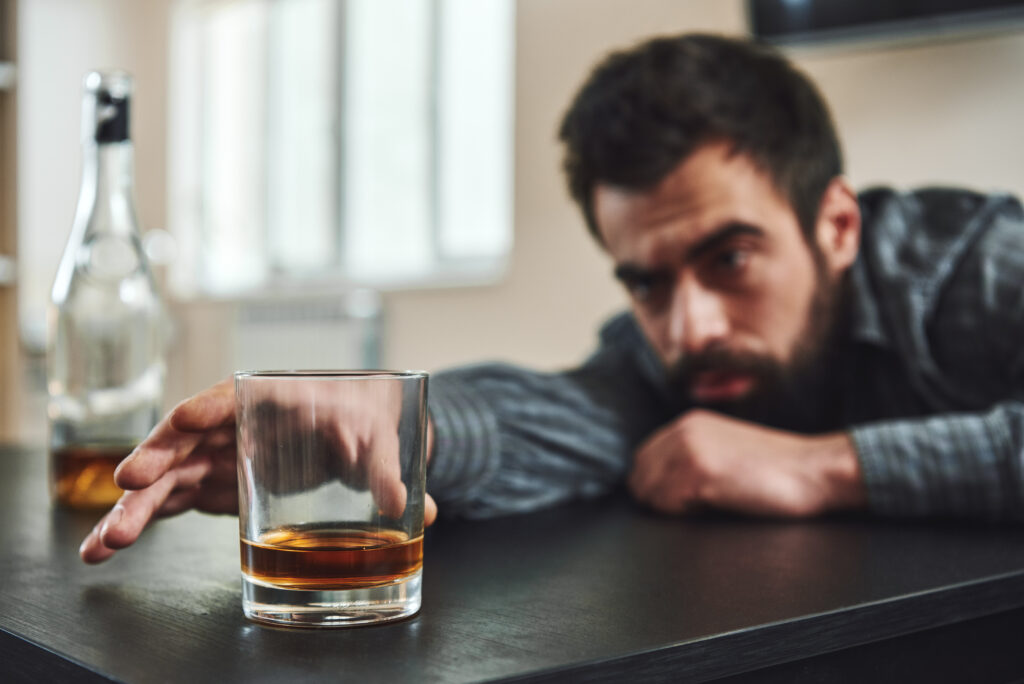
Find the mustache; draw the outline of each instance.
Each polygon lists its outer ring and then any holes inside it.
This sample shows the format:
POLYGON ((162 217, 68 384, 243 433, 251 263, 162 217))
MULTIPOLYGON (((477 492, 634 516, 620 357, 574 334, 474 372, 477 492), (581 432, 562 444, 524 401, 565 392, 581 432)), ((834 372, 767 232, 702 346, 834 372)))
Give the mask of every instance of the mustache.
POLYGON ((704 351, 685 355, 667 370, 669 382, 672 386, 689 389, 699 374, 712 371, 734 374, 750 375, 763 381, 780 379, 783 373, 779 363, 775 359, 751 352, 731 350, 724 348, 715 348, 704 351))

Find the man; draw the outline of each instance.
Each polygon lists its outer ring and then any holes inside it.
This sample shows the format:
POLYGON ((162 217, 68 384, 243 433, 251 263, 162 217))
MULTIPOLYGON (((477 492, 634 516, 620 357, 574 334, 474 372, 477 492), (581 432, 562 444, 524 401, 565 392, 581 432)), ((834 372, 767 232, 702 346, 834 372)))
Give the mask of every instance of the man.
MULTIPOLYGON (((877 189, 857 198, 843 178, 839 146, 827 109, 811 83, 775 52, 746 42, 701 34, 653 40, 609 57, 593 71, 567 112, 560 131, 570 191, 632 300, 632 310, 605 325, 597 352, 580 367, 561 373, 540 373, 505 365, 479 365, 438 374, 431 380, 429 489, 451 515, 482 516, 532 509, 577 497, 595 496, 626 480, 636 499, 666 514, 710 507, 768 516, 808 516, 845 509, 888 515, 947 515, 1019 519, 1023 517, 1024 387, 1024 220, 1019 202, 946 189, 903 194, 877 189)), ((82 558, 96 563, 133 542, 151 518, 190 509, 236 512, 232 387, 227 381, 179 405, 119 468, 116 481, 129 491, 82 544, 82 558)))

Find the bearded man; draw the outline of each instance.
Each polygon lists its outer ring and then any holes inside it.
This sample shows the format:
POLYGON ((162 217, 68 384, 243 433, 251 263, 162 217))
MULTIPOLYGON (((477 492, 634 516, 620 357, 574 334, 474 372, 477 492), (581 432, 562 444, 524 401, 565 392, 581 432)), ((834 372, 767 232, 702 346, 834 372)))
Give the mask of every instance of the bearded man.
MULTIPOLYGON (((890 516, 960 516, 1013 519, 1024 518, 1024 216, 1017 200, 943 188, 901 194, 881 188, 857 196, 843 178, 840 147, 826 105, 810 81, 775 51, 741 40, 693 34, 656 39, 610 56, 597 66, 573 100, 560 129, 570 192, 630 297, 633 308, 603 326, 597 351, 581 366, 558 374, 489 363, 441 373, 431 379, 428 488, 447 514, 477 517, 530 510, 574 498, 596 496, 626 482, 637 500, 670 515, 707 507, 768 516, 811 516, 844 509, 890 516)), ((96 563, 133 542, 152 517, 192 508, 236 513, 233 386, 227 381, 180 404, 120 466, 116 481, 129 491, 81 545, 82 558, 96 563)))

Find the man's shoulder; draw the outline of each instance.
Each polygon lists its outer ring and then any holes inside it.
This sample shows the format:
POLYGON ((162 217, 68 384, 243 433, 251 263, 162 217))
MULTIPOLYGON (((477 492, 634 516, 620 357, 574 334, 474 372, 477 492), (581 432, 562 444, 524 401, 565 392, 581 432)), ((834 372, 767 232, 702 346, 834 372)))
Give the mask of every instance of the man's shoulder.
POLYGON ((631 311, 621 311, 613 315, 602 324, 599 331, 599 339, 602 345, 617 345, 621 344, 632 345, 642 340, 642 333, 631 311))
POLYGON ((1024 229, 1024 213, 1018 200, 1009 194, 988 194, 961 188, 930 187, 908 191, 899 191, 889 188, 871 188, 859 194, 862 217, 862 254, 883 271, 898 270, 904 274, 926 279, 959 258, 992 227, 1018 224, 1024 229))
POLYGON ((926 236, 936 240, 953 239, 960 235, 969 224, 994 215, 1002 215, 1019 218, 1023 217, 1020 200, 1007 193, 984 193, 970 189, 946 187, 926 187, 912 190, 902 191, 887 187, 871 187, 858 194, 864 225, 868 231, 926 236))

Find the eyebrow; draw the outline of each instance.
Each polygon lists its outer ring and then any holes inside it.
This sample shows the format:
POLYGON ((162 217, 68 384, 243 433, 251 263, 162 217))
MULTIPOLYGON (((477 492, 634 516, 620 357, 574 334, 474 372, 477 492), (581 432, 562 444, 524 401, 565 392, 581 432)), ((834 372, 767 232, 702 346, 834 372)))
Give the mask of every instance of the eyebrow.
MULTIPOLYGON (((683 260, 690 263, 734 238, 745 235, 760 238, 765 236, 765 231, 758 227, 744 222, 734 221, 722 226, 710 234, 704 237, 687 250, 683 260)), ((614 276, 623 283, 650 282, 658 278, 667 276, 670 269, 666 268, 649 269, 634 263, 626 262, 615 267, 614 276)))
POLYGON ((616 267, 614 271, 614 275, 617 280, 626 285, 635 284, 648 284, 660 279, 667 278, 669 274, 669 269, 649 269, 630 263, 624 263, 616 267))

